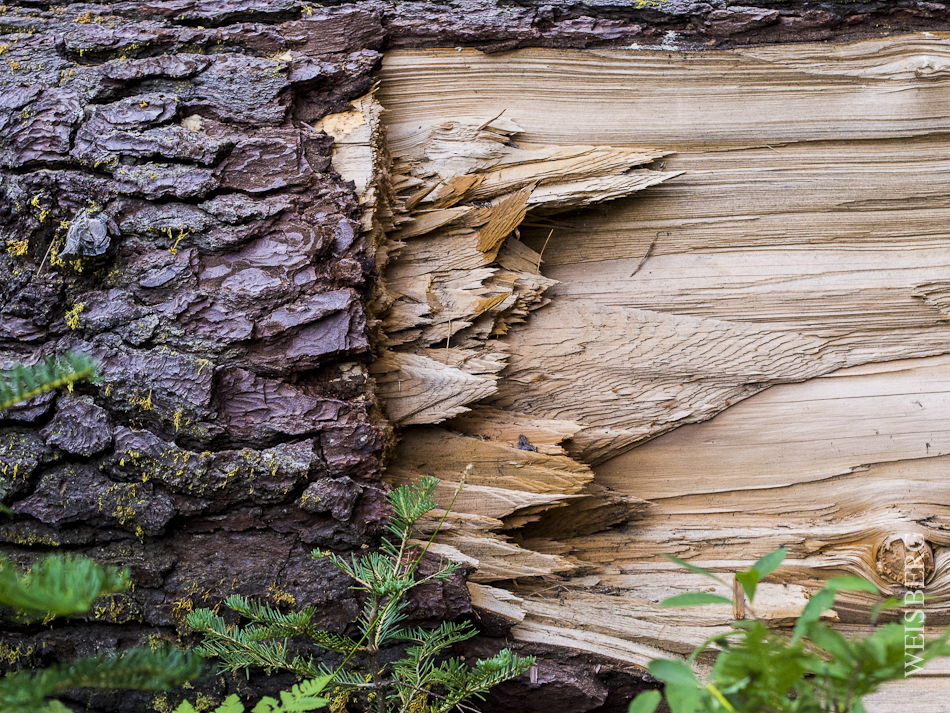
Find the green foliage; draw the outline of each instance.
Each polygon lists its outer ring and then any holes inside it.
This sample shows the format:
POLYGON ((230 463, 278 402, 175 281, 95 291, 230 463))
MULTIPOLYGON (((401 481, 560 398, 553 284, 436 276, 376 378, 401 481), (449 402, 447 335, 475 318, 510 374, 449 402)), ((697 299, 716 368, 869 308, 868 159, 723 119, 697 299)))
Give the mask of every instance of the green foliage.
MULTIPOLYGON (((34 671, 25 670, 0 677, 0 709, 6 713, 68 713, 69 709, 58 701, 47 699, 73 688, 100 688, 146 690, 164 690, 194 679, 200 674, 204 662, 199 656, 174 650, 133 649, 121 655, 99 655, 34 671)), ((22 571, 10 559, 0 556, 0 605, 11 608, 20 619, 48 619, 88 612, 97 598, 126 590, 129 586, 128 572, 111 567, 103 567, 88 558, 56 554, 38 560, 29 570, 22 571)), ((0 378, 0 411, 41 394, 78 381, 93 379, 97 364, 85 355, 70 353, 58 358, 47 360, 33 367, 15 366, 0 378)))
POLYGON ((519 657, 507 649, 492 657, 469 666, 456 658, 445 658, 450 647, 477 634, 469 623, 443 622, 434 629, 403 627, 406 614, 405 596, 411 589, 434 579, 446 580, 459 570, 457 564, 443 561, 433 574, 418 578, 415 573, 429 545, 418 551, 409 546, 420 518, 436 506, 433 496, 438 480, 423 476, 416 485, 397 488, 387 497, 394 510, 388 528, 393 539, 384 539, 380 551, 347 558, 315 550, 314 558, 325 558, 356 582, 353 588, 366 593, 364 605, 356 623, 362 637, 358 639, 322 631, 312 623, 315 611, 312 607, 289 613, 237 596, 229 597, 224 604, 250 622, 244 626, 232 626, 210 609, 199 609, 189 614, 188 623, 205 636, 199 651, 204 655, 218 658, 222 669, 233 671, 254 666, 270 670, 289 670, 305 678, 332 677, 335 693, 360 700, 364 710, 380 713, 446 713, 471 698, 481 698, 491 687, 522 673, 535 663, 533 657, 519 657), (302 636, 322 648, 346 657, 334 671, 310 656, 289 654, 286 638, 302 636), (402 645, 402 657, 390 663, 383 660, 382 649, 402 645))
POLYGON ((15 563, 0 555, 0 605, 16 608, 23 617, 38 616, 42 618, 57 616, 67 616, 89 611, 95 599, 102 596, 127 590, 129 583, 127 571, 119 571, 113 568, 105 568, 90 559, 65 555, 52 555, 38 561, 27 572, 21 572, 15 563))
POLYGON ((26 671, 10 674, 0 680, 0 710, 16 713, 33 713, 44 710, 61 711, 70 709, 55 702, 45 700, 72 688, 93 688, 147 690, 165 690, 196 678, 201 672, 204 663, 199 656, 171 649, 155 651, 138 647, 118 656, 100 655, 81 659, 71 664, 57 665, 34 672, 26 671))
MULTIPOLYGON (((823 588, 810 598, 790 637, 773 631, 757 618, 732 622, 733 630, 714 636, 695 650, 686 662, 679 660, 654 660, 648 665, 652 676, 664 682, 664 693, 672 713, 709 713, 727 711, 738 713, 865 713, 861 700, 885 682, 906 677, 905 628, 896 622, 879 628, 871 636, 849 639, 819 620, 824 612, 832 608, 838 591, 863 591, 880 594, 874 585, 860 577, 839 577, 828 580, 823 588), (722 648, 706 684, 700 683, 688 663, 713 644, 722 648)), ((754 614, 752 607, 759 582, 781 564, 787 553, 783 548, 763 557, 748 570, 735 575, 748 601, 747 610, 754 614)), ((915 667, 936 657, 950 654, 950 630, 927 642, 914 661, 915 667)), ((733 605, 732 600, 716 595, 701 593, 679 595, 663 602, 660 606, 691 606, 710 603, 733 605)), ((640 694, 631 704, 628 713, 653 713, 662 699, 656 690, 640 694)), ((669 557, 692 571, 726 584, 721 578, 694 565, 669 557)), ((880 609, 897 607, 897 600, 890 599, 873 608, 875 620, 880 609)))
POLYGON ((640 694, 635 700, 631 702, 628 713, 653 713, 659 705, 662 697, 658 691, 651 690, 640 694))
POLYGON ((94 379, 98 364, 88 356, 74 352, 70 352, 56 357, 49 357, 33 366, 28 367, 18 363, 4 373, 0 373, 0 412, 19 403, 64 386, 70 386, 75 382, 94 379))
MULTIPOLYGON (((327 700, 319 696, 332 678, 332 674, 303 682, 294 686, 288 691, 280 692, 281 701, 266 696, 252 709, 251 713, 306 713, 326 707, 327 700)), ((214 709, 213 713, 244 713, 245 708, 237 695, 230 695, 221 705, 214 709)), ((198 713, 194 707, 188 702, 184 700, 174 713, 198 713)))
MULTIPOLYGON (((174 650, 133 649, 119 656, 100 655, 35 671, 20 671, 0 678, 0 710, 11 713, 61 713, 70 710, 58 702, 46 700, 73 688, 100 688, 146 690, 164 690, 194 679, 200 674, 203 662, 199 656, 174 650)), ((50 618, 56 615, 73 615, 88 612, 97 597, 126 590, 129 585, 127 572, 101 566, 87 558, 57 555, 52 555, 36 562, 29 571, 23 572, 7 559, 0 559, 0 604, 11 607, 23 618, 50 618)))

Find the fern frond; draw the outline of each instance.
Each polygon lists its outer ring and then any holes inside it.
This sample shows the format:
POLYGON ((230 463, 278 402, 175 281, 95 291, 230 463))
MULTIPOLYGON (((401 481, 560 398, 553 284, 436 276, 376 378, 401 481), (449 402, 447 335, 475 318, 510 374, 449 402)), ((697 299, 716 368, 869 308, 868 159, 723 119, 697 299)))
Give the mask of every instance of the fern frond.
POLYGON ((134 649, 121 656, 102 655, 81 659, 71 664, 56 665, 36 672, 26 671, 10 674, 0 680, 0 710, 12 713, 33 713, 42 707, 44 699, 74 688, 97 688, 147 690, 167 690, 195 678, 200 674, 204 664, 200 656, 175 650, 134 649))
POLYGON ((253 709, 251 713, 307 713, 325 707, 328 703, 327 699, 319 696, 323 691, 333 676, 324 676, 295 685, 289 690, 281 691, 279 704, 275 699, 268 697, 263 698, 253 709))
MULTIPOLYGON (((328 701, 319 696, 332 678, 332 674, 302 682, 285 691, 280 692, 280 702, 270 697, 265 697, 252 709, 251 713, 306 713, 326 707, 328 701)), ((220 705, 211 713, 244 713, 245 708, 237 695, 232 694, 220 705)), ((189 701, 183 701, 173 713, 198 713, 189 701)))
MULTIPOLYGON (((214 709, 213 713, 244 713, 245 708, 236 694, 232 694, 226 698, 223 703, 214 709)), ((199 713, 189 701, 185 700, 174 710, 174 713, 199 713)))
POLYGON ((39 560, 27 572, 21 572, 15 563, 0 555, 0 604, 13 607, 42 616, 67 616, 89 611, 94 600, 98 597, 124 591, 129 587, 128 571, 109 567, 103 567, 89 558, 64 555, 51 555, 39 560))
POLYGON ((222 704, 215 709, 214 713, 244 713, 245 708, 236 694, 229 695, 222 704))
POLYGON ((68 352, 56 357, 48 357, 35 365, 28 367, 21 364, 14 364, 12 368, 0 373, 0 411, 4 411, 17 404, 61 387, 70 385, 79 381, 94 379, 98 365, 96 361, 85 355, 74 352, 68 352))

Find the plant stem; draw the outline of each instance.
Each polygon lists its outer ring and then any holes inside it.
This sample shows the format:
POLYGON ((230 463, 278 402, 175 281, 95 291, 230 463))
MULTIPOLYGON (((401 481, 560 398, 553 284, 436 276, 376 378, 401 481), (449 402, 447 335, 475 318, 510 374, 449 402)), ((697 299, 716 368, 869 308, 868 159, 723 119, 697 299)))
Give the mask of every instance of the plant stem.
MULTIPOLYGON (((383 682, 378 665, 378 641, 376 637, 379 622, 390 610, 407 590, 413 587, 413 583, 410 587, 392 596, 383 608, 379 611, 380 601, 377 594, 371 591, 371 602, 366 619, 371 622, 361 638, 333 673, 334 678, 342 671, 365 641, 369 640, 366 650, 370 665, 374 688, 377 696, 376 713, 387 713, 387 704, 383 682)), ((471 464, 466 469, 450 502, 437 526, 424 547, 422 552, 414 561, 407 574, 407 579, 412 576, 442 527, 458 496, 465 482, 465 477, 471 469, 471 464)), ((395 567, 398 567, 408 539, 411 534, 411 527, 401 536, 400 557, 396 559, 395 567)))
POLYGON ((366 652, 370 668, 373 686, 376 697, 375 706, 377 713, 386 713, 386 697, 381 673, 379 669, 378 656, 379 644, 377 627, 381 617, 378 613, 380 606, 380 600, 377 593, 371 591, 367 614, 367 620, 372 622, 368 628, 366 634, 367 641, 366 652))

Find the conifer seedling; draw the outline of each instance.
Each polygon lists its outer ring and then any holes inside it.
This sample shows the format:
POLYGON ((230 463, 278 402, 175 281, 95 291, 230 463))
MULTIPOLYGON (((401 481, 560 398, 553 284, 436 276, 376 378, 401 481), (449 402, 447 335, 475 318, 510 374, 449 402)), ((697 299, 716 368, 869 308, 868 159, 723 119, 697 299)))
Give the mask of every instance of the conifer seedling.
POLYGON ((199 609, 188 615, 188 623, 205 637, 199 651, 206 656, 219 658, 222 669, 234 671, 251 667, 291 671, 306 679, 329 679, 338 710, 351 701, 358 710, 376 713, 447 713, 455 708, 472 709, 465 701, 480 697, 495 685, 527 671, 535 662, 533 657, 520 657, 508 649, 470 666, 458 658, 445 656, 453 644, 469 639, 477 633, 471 623, 446 621, 433 628, 404 626, 407 594, 414 588, 434 579, 446 580, 458 571, 457 563, 442 561, 434 573, 419 578, 416 571, 439 527, 423 547, 411 545, 420 518, 438 505, 432 495, 439 480, 423 476, 415 485, 398 487, 387 496, 394 513, 387 527, 392 538, 385 538, 379 551, 345 558, 315 549, 314 558, 325 558, 355 582, 354 589, 365 593, 365 600, 357 624, 359 637, 326 632, 312 623, 317 612, 312 606, 286 614, 271 606, 235 595, 225 600, 225 605, 251 623, 234 627, 209 609, 199 609), (290 655, 285 639, 299 636, 344 659, 334 668, 307 655, 290 655), (390 663, 386 654, 396 647, 401 655, 390 663))

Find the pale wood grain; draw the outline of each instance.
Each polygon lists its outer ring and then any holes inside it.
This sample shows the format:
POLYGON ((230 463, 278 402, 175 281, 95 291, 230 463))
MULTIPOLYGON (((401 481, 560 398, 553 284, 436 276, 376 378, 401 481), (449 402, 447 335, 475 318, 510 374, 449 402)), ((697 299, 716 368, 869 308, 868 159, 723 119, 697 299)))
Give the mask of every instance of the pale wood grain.
MULTIPOLYGON (((950 457, 950 193, 950 35, 927 34, 844 45, 805 45, 706 53, 522 51, 489 56, 466 50, 405 51, 386 55, 379 94, 392 135, 395 185, 415 203, 393 208, 408 251, 384 278, 396 287, 388 323, 392 348, 408 353, 443 346, 502 355, 486 401, 441 429, 405 431, 390 472, 400 482, 428 472, 456 483, 468 462, 493 477, 461 505, 453 548, 479 564, 481 581, 503 583, 510 596, 481 592, 480 605, 521 621, 511 632, 515 639, 580 648, 643 665, 655 654, 680 654, 727 623, 734 611, 658 609, 661 598, 709 585, 661 558, 673 553, 729 577, 775 547, 789 547, 790 559, 763 586, 757 610, 777 626, 787 626, 828 576, 860 573, 891 593, 902 587, 880 563, 884 544, 902 536, 926 539, 935 563, 924 588, 934 630, 950 620, 950 499, 945 476, 950 457), (497 207, 531 185, 524 220, 492 256, 498 237, 477 238, 497 207), (551 470, 514 454, 521 435, 544 456, 566 458, 551 470), (584 477, 565 461, 594 466, 584 477), (580 202, 597 206, 551 215, 580 202)), ((941 711, 948 666, 890 688, 868 702, 868 710, 890 711, 912 699, 914 711, 941 711)), ((870 596, 844 595, 832 616, 847 633, 866 632, 870 596)))

